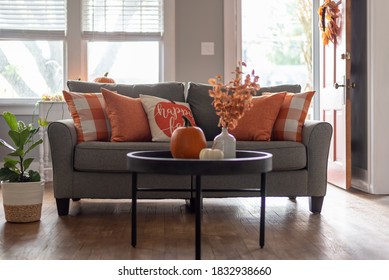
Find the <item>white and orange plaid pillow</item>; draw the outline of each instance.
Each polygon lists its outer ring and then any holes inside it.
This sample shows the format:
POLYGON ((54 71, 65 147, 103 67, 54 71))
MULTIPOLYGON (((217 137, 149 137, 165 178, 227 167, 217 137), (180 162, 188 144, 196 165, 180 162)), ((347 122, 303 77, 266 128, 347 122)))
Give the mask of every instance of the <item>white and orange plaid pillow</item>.
POLYGON ((310 92, 298 93, 288 93, 285 97, 277 118, 273 128, 272 136, 272 140, 283 140, 301 142, 302 140, 302 128, 309 110, 310 104, 315 91, 308 91, 310 92))
POLYGON ((64 98, 67 104, 75 125, 77 133, 77 141, 78 143, 86 141, 109 141, 110 137, 110 129, 111 131, 109 120, 106 113, 106 105, 102 93, 79 93, 63 91, 64 98))

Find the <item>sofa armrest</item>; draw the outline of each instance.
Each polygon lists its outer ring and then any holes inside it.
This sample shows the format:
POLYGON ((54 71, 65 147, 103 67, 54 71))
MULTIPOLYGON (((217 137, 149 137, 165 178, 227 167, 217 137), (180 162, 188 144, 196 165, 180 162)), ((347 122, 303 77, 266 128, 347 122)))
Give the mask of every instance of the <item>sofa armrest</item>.
POLYGON ((77 142, 77 133, 72 119, 66 119, 64 120, 55 121, 50 123, 47 130, 50 145, 53 170, 53 186, 55 198, 72 198, 72 190, 74 154, 74 149, 77 142))
POLYGON ((308 188, 307 192, 309 196, 323 196, 326 194, 327 178, 327 171, 329 151, 332 134, 332 127, 329 123, 320 121, 307 120, 303 126, 302 135, 302 142, 307 148, 307 159, 308 181, 308 188))

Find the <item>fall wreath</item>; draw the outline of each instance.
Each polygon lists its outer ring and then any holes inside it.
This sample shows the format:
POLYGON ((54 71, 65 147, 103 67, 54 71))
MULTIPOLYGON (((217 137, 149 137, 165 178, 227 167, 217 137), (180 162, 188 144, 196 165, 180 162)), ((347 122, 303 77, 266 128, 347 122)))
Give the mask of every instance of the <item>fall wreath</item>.
POLYGON ((324 3, 319 7, 318 11, 319 17, 320 15, 319 25, 322 32, 322 41, 324 45, 328 45, 329 41, 335 43, 336 38, 338 34, 339 28, 337 24, 337 19, 340 15, 340 11, 336 2, 331 0, 324 0, 324 3))

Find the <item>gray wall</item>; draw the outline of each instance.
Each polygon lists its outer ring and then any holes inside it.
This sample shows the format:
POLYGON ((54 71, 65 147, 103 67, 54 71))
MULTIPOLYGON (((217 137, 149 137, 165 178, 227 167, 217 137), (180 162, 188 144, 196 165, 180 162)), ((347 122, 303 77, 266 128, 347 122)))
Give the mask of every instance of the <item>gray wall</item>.
POLYGON ((223 0, 178 0, 176 3, 176 80, 184 82, 192 81, 196 82, 207 83, 208 79, 219 74, 223 75, 224 67, 223 61, 224 59, 223 0), (201 42, 214 42, 215 55, 201 55, 201 42))

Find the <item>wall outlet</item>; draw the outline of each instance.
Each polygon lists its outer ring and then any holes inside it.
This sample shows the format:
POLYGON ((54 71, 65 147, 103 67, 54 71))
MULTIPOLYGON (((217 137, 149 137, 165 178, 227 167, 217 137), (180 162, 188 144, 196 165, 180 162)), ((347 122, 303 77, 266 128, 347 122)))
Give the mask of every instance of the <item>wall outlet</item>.
POLYGON ((214 55, 214 42, 201 42, 201 55, 214 55))

